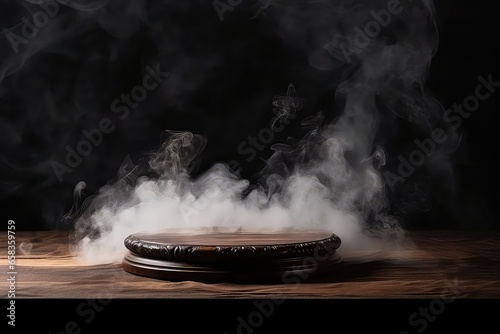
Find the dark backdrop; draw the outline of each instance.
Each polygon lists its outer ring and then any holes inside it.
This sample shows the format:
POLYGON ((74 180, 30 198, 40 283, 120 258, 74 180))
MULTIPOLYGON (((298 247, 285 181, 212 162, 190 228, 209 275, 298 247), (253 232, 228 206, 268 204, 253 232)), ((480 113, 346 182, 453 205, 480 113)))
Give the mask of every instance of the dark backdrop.
MULTIPOLYGON (((18 230, 71 229, 60 219, 73 205, 73 189, 79 181, 86 181, 85 194, 93 194, 115 175, 127 155, 136 161, 161 144, 164 130, 186 130, 203 135, 208 141, 194 174, 205 170, 218 161, 233 161, 243 177, 256 181, 266 159, 272 154, 271 144, 286 141, 287 137, 301 138, 305 133, 299 123, 302 119, 319 111, 325 112, 328 123, 340 113, 335 107, 334 90, 340 79, 330 72, 318 70, 308 65, 307 56, 293 42, 294 36, 284 37, 277 33, 278 22, 258 10, 266 4, 247 1, 225 12, 221 21, 211 1, 60 1, 58 12, 43 25, 43 17, 35 37, 16 40, 17 50, 12 45, 13 32, 22 37, 23 17, 30 18, 42 8, 26 2, 0 1, 0 184, 1 215, 5 222, 0 228, 4 230, 8 219, 16 220, 18 230), (298 95, 304 98, 304 106, 296 118, 250 161, 238 151, 238 145, 250 135, 257 135, 274 116, 272 102, 276 95, 286 95, 289 83, 294 83, 298 95), (54 172, 54 162, 65 163, 67 145, 74 149, 83 138, 82 131, 97 129, 103 118, 108 118, 114 127, 81 163, 59 179, 54 172), (149 67, 157 66, 170 75, 125 117, 123 112, 113 112, 112 102, 141 83, 149 67)), ((498 201, 498 132, 499 91, 481 104, 479 109, 459 128, 461 138, 446 164, 451 166, 453 185, 443 180, 441 174, 419 172, 418 187, 420 193, 417 199, 405 195, 408 189, 402 187, 388 194, 393 212, 401 212, 407 229, 490 229, 499 227, 495 205, 498 201)), ((463 1, 441 0, 436 2, 439 47, 430 66, 427 87, 445 109, 473 94, 480 75, 500 81, 500 74, 495 67, 499 55, 500 30, 493 1, 463 1)), ((395 158, 399 152, 388 150, 386 154, 395 158)), ((403 132, 398 140, 411 141, 403 132)))

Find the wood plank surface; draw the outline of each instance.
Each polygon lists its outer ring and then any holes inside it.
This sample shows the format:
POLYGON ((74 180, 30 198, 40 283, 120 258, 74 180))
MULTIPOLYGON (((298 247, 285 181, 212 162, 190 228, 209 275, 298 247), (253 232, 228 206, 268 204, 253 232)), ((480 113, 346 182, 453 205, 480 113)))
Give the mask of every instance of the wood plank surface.
MULTIPOLYGON (((172 282, 137 276, 123 271, 121 264, 85 265, 70 254, 68 232, 60 231, 16 232, 16 259, 16 298, 266 298, 270 297, 301 298, 430 298, 438 297, 481 298, 500 298, 500 233, 419 232, 408 234, 414 245, 405 250, 377 252, 343 252, 339 249, 344 261, 335 272, 313 280, 299 279, 289 284, 246 284, 218 283, 206 284, 192 281, 172 282)), ((8 270, 6 232, 0 234, 0 280, 5 283, 8 270)))

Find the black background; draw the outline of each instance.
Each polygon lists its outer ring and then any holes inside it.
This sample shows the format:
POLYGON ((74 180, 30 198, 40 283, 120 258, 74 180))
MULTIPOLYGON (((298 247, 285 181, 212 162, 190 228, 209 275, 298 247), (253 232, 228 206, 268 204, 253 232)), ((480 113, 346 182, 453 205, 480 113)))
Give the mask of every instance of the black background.
MULTIPOLYGON (((15 329, 9 328, 10 332, 23 332, 27 330, 55 334, 64 333, 66 324, 74 322, 81 333, 129 332, 132 326, 145 332, 170 332, 237 333, 248 333, 244 329, 238 332, 239 323, 238 318, 248 321, 248 317, 256 310, 253 300, 241 299, 232 300, 222 299, 183 300, 173 299, 113 300, 100 311, 96 313, 93 322, 87 323, 75 313, 79 305, 89 301, 68 299, 62 300, 17 300, 17 324, 15 329)), ((417 333, 421 326, 411 326, 408 321, 409 316, 420 309, 428 307, 432 300, 428 299, 397 300, 383 299, 345 300, 347 299, 327 300, 290 299, 275 308, 271 316, 264 318, 261 325, 254 328, 252 333, 376 333, 383 329, 387 333, 417 333)), ((447 306, 443 313, 433 321, 427 323, 424 333, 441 333, 458 332, 464 328, 472 328, 477 331, 486 332, 495 326, 495 311, 499 307, 498 300, 469 300, 456 300, 447 306)))
MULTIPOLYGON (((93 12, 60 5, 60 11, 28 46, 37 49, 33 54, 26 54, 28 47, 20 44, 20 54, 15 54, 4 33, 21 22, 21 18, 37 11, 37 6, 1 1, 0 24, 3 30, 0 60, 4 75, 0 88, 0 193, 2 218, 16 220, 18 230, 70 229, 71 225, 62 223, 61 218, 73 205, 73 188, 80 181, 86 181, 85 194, 93 194, 114 176, 127 155, 136 161, 161 144, 164 130, 186 130, 203 135, 209 141, 199 160, 199 173, 217 162, 236 160, 241 167, 241 176, 253 181, 272 152, 269 145, 250 163, 236 150, 239 143, 268 125, 273 115, 271 102, 276 95, 284 95, 289 83, 294 83, 299 96, 306 98, 304 108, 285 130, 275 136, 273 143, 285 142, 288 136, 299 138, 304 135, 300 120, 321 110, 325 112, 329 122, 340 112, 334 109, 334 90, 337 83, 324 73, 307 66, 306 57, 273 32, 277 23, 261 15, 251 19, 258 11, 256 3, 245 3, 224 14, 225 20, 221 23, 211 2, 173 3, 152 0, 143 6, 133 2, 110 2, 93 12), (81 130, 96 128, 103 117, 109 117, 117 127, 73 172, 64 174, 63 183, 57 180, 51 166, 52 161, 64 162, 66 145, 73 147, 82 139, 81 130), (110 111, 111 102, 143 80, 145 66, 156 64, 171 74, 159 88, 149 93, 148 98, 123 121, 110 111)), ((407 202, 403 221, 407 229, 490 229, 499 227, 494 204, 499 199, 496 157, 500 154, 497 137, 498 91, 481 104, 480 108, 460 127, 461 141, 447 163, 452 166, 454 187, 443 183, 438 174, 423 175, 426 182, 421 190, 427 204, 417 209, 407 202)), ((492 74, 495 81, 500 79, 496 67, 500 37, 493 1, 436 1, 439 48, 431 63, 427 84, 434 97, 447 109, 474 93, 478 76, 492 74)), ((394 211, 401 210, 401 192, 389 194, 394 211)), ((91 7, 101 2, 96 1, 86 4, 91 7)), ((395 157, 399 152, 385 152, 395 157)))

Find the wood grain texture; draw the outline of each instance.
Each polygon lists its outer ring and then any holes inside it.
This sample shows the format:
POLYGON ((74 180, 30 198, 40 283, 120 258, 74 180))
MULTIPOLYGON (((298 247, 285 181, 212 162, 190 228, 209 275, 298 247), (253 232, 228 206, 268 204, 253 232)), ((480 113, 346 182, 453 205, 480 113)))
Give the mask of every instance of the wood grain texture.
MULTIPOLYGON (((70 255, 68 241, 68 233, 61 231, 17 232, 16 239, 18 247, 24 241, 32 243, 32 250, 24 254, 18 249, 16 291, 16 298, 249 298, 440 298, 449 292, 450 286, 455 287, 459 298, 500 298, 500 232, 419 232, 407 233, 412 245, 403 250, 365 251, 347 251, 342 245, 339 249, 344 261, 329 274, 291 284, 244 284, 222 283, 208 284, 190 281, 173 282, 132 275, 123 270, 121 263, 101 265, 87 265, 70 255)), ((0 233, 0 280, 5 282, 7 269, 6 233, 0 233)))

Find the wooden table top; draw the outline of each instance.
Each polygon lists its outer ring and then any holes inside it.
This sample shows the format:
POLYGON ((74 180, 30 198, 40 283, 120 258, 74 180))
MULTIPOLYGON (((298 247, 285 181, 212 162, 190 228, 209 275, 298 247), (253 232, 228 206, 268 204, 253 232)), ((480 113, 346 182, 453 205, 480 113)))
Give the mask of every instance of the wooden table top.
MULTIPOLYGON (((344 260, 341 270, 321 278, 301 281, 294 284, 238 284, 220 283, 206 284, 192 281, 170 282, 133 275, 124 271, 120 263, 101 265, 86 265, 70 254, 68 232, 60 231, 16 232, 17 251, 16 258, 16 298, 217 298, 254 298, 276 296, 289 298, 424 298, 452 295, 462 298, 500 298, 500 232, 491 233, 441 232, 414 232, 407 235, 413 246, 399 250, 350 252, 338 249, 344 260)), ((0 276, 8 273, 6 233, 0 233, 0 276)))

